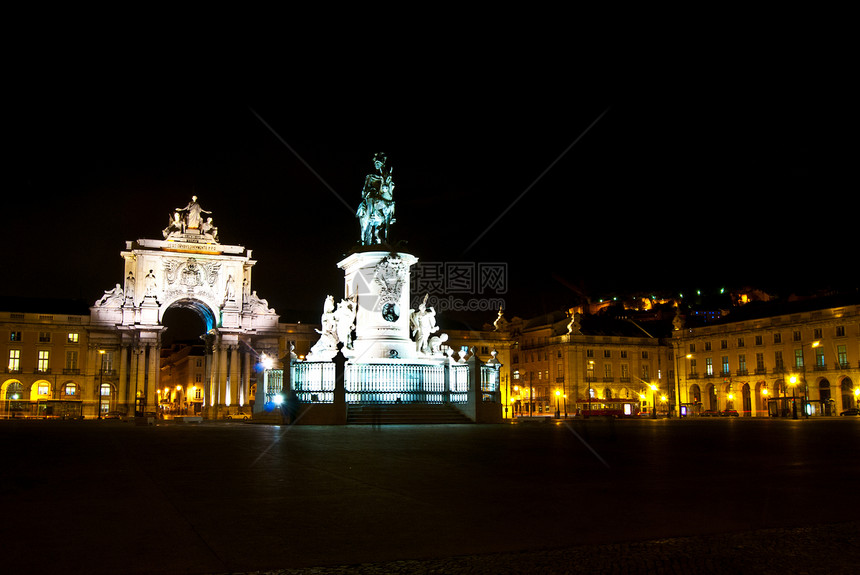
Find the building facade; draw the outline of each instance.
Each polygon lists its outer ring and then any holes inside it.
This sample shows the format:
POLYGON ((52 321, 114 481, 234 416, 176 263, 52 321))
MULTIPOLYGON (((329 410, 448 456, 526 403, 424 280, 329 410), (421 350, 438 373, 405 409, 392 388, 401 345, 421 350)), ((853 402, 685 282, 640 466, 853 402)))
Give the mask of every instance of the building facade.
POLYGON ((678 386, 682 404, 689 406, 693 413, 715 413, 730 409, 748 417, 835 415, 857 405, 860 374, 860 305, 853 299, 830 297, 772 305, 739 307, 720 321, 697 327, 686 327, 679 323, 673 334, 672 345, 679 368, 678 386))
POLYGON ((89 316, 81 311, 70 311, 67 305, 57 308, 47 304, 43 309, 34 312, 14 311, 0 311, 0 324, 2 328, 2 345, 0 351, 5 359, 0 389, 4 417, 48 416, 63 417, 80 417, 85 413, 94 417, 105 415, 115 408, 116 373, 115 368, 115 357, 111 350, 101 349, 89 339, 89 316))

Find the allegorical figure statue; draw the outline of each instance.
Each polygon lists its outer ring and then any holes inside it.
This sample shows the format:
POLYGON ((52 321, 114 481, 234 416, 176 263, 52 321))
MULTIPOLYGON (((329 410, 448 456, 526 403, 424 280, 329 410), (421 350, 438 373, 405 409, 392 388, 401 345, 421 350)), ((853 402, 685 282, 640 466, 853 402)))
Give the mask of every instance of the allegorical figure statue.
POLYGON ((436 323, 435 317, 436 313, 432 306, 427 308, 426 304, 429 294, 427 294, 419 306, 418 310, 411 310, 410 322, 414 338, 415 336, 416 348, 419 353, 429 353, 428 341, 431 335, 439 329, 436 323))
POLYGON ((120 307, 123 302, 123 291, 119 283, 111 290, 105 291, 103 296, 93 304, 97 307, 120 307))
POLYGON ((315 329, 316 332, 320 334, 320 338, 317 342, 311 349, 308 355, 308 359, 315 361, 330 361, 337 351, 338 336, 337 331, 337 319, 335 315, 335 308, 333 296, 329 295, 325 299, 323 312, 321 316, 321 329, 315 329))
POLYGON ((152 269, 150 269, 148 274, 144 277, 145 287, 145 298, 152 298, 156 297, 157 289, 157 282, 156 278, 152 269))
POLYGON ((353 340, 352 333, 355 328, 355 322, 357 310, 357 302, 355 297, 341 300, 338 304, 334 313, 336 322, 337 340, 344 344, 344 347, 349 350, 353 349, 353 340))
POLYGON ((192 201, 184 208, 176 208, 176 213, 185 213, 185 228, 190 229, 199 230, 203 221, 201 214, 203 213, 210 214, 211 212, 202 209, 202 208, 197 202, 197 196, 192 196, 192 201))
POLYGON ((134 272, 130 270, 125 282, 126 287, 125 292, 126 299, 133 301, 134 299, 135 281, 134 272))
POLYGON ((356 213, 356 217, 359 218, 361 231, 361 245, 371 245, 389 243, 389 225, 395 222, 393 193, 395 185, 392 179, 392 169, 386 167, 387 157, 382 153, 376 153, 373 160, 375 172, 367 175, 362 192, 362 201, 356 213))

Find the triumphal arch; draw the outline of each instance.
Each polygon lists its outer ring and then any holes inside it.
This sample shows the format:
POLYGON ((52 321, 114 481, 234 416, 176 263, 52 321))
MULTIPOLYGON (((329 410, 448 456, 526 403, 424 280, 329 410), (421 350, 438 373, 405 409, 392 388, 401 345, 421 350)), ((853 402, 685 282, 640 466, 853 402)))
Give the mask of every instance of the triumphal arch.
POLYGON ((262 353, 278 354, 278 315, 252 288, 253 251, 242 246, 222 244, 210 213, 202 208, 195 195, 186 206, 173 211, 160 239, 140 239, 126 242, 126 249, 121 252, 124 263, 123 279, 91 306, 90 360, 97 366, 97 354, 109 350, 113 355, 111 374, 115 379, 116 407, 130 415, 155 414, 160 388, 160 362, 165 312, 172 308, 185 308, 195 311, 205 323, 205 371, 199 386, 187 393, 203 394, 202 417, 217 418, 247 406, 250 398, 253 371, 262 353))

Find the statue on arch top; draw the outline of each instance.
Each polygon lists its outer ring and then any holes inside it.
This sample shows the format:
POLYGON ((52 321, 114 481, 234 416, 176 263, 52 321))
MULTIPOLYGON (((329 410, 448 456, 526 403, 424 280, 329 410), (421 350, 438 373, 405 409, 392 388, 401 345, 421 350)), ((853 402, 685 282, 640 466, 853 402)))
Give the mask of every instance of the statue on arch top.
POLYGON ((362 192, 362 201, 356 212, 356 217, 359 218, 361 233, 361 245, 387 244, 389 240, 389 230, 390 224, 395 223, 394 212, 395 204, 393 199, 394 183, 391 175, 393 170, 386 166, 387 156, 383 153, 376 153, 373 160, 375 172, 367 175, 362 192))
POLYGON ((210 214, 210 211, 203 210, 197 201, 197 196, 195 195, 185 208, 178 208, 174 211, 180 214, 184 213, 184 226, 186 230, 192 229, 199 230, 203 222, 202 215, 203 213, 210 214))

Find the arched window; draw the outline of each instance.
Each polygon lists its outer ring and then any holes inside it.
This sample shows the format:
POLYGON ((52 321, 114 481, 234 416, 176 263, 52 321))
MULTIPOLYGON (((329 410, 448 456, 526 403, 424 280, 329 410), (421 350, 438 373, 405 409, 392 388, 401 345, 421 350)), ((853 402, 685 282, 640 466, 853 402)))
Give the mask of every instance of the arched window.
POLYGON ((842 398, 842 408, 843 410, 855 407, 855 400, 857 399, 853 392, 854 388, 854 384, 850 377, 845 377, 841 382, 840 386, 842 398))
POLYGON ((23 386, 20 382, 14 381, 7 386, 4 400, 19 400, 23 399, 23 386))
POLYGON ((75 383, 69 382, 63 385, 63 395, 67 397, 74 398, 78 397, 78 387, 75 383))

